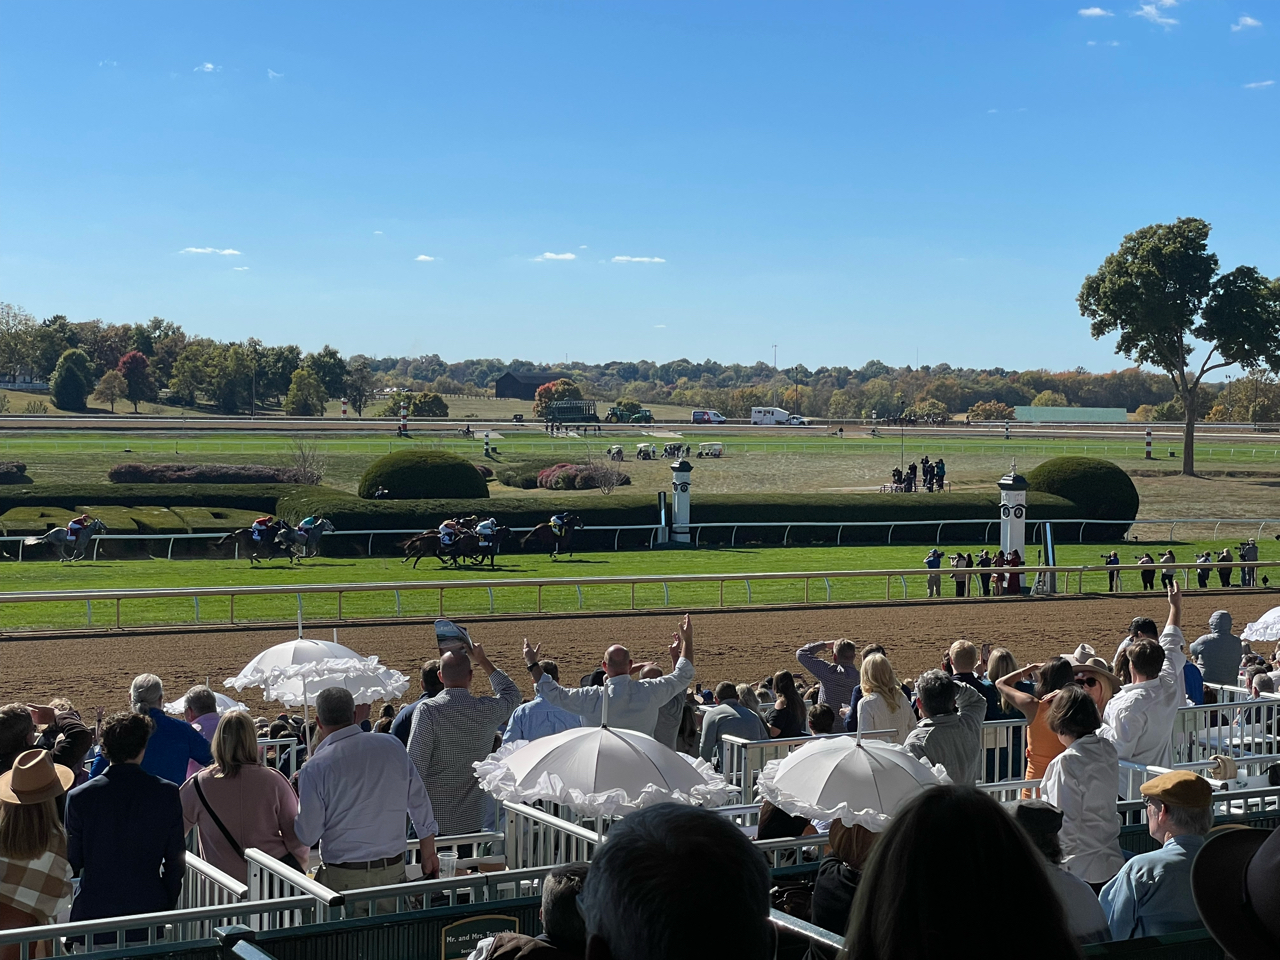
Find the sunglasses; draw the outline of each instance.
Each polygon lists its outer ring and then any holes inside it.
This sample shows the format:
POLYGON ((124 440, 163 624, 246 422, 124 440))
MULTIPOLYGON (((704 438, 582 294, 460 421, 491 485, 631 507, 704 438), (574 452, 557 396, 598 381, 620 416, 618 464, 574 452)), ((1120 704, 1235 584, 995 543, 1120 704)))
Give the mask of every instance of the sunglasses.
POLYGON ((1099 685, 1100 681, 1096 677, 1089 675, 1077 675, 1074 679, 1087 687, 1091 688, 1099 685))

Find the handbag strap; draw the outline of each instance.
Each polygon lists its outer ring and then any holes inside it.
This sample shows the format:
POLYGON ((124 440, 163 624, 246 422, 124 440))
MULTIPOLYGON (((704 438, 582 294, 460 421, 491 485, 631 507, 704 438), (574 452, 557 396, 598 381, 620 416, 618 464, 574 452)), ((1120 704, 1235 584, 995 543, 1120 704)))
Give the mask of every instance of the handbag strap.
POLYGON ((199 799, 206 810, 227 841, 231 844, 238 857, 244 858, 244 850, 237 842, 223 822, 210 805, 201 787, 198 775, 193 778, 193 785, 199 799))

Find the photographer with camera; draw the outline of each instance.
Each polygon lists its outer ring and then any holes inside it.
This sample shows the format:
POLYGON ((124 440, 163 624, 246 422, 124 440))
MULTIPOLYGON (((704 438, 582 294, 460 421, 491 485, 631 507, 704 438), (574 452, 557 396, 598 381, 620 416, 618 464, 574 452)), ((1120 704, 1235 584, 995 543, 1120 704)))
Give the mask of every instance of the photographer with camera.
MULTIPOLYGON (((1258 562, 1258 548, 1255 538, 1250 538, 1245 542, 1240 544, 1238 556, 1241 562, 1258 562)), ((1257 568, 1240 568, 1241 586, 1248 587, 1256 586, 1257 568)))
MULTIPOLYGON (((1120 572, 1117 570, 1108 570, 1109 592, 1119 592, 1120 588, 1120 572)), ((1117 551, 1112 550, 1109 554, 1101 556, 1107 566, 1119 566, 1120 560, 1117 551)))
POLYGON ((1160 562, 1164 565, 1161 574, 1161 583, 1162 589, 1167 590, 1175 580, 1176 575, 1176 571, 1172 565, 1176 563, 1176 558, 1172 549, 1168 548, 1160 557, 1160 562))
POLYGON ((1143 591, 1153 591, 1155 588, 1154 584, 1155 580, 1155 560, 1149 552, 1145 552, 1139 556, 1135 555, 1135 559, 1138 564, 1151 567, 1148 569, 1144 569, 1140 571, 1143 591))

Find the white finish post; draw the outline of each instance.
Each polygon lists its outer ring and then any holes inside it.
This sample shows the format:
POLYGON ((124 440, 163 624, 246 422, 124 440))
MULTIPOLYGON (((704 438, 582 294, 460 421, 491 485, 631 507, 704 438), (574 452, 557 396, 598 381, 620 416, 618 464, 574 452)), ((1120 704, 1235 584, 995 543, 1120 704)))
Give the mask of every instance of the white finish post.
POLYGON ((672 482, 673 499, 672 510, 673 529, 672 541, 686 543, 690 541, 689 525, 690 519, 690 479, 693 465, 682 458, 671 465, 673 477, 672 482))
POLYGON ((1015 462, 1011 467, 1010 472, 998 481, 1000 493, 1001 537, 1000 549, 1008 556, 1013 550, 1017 550, 1024 563, 1026 559, 1025 544, 1026 492, 1029 486, 1025 478, 1017 474, 1015 462))

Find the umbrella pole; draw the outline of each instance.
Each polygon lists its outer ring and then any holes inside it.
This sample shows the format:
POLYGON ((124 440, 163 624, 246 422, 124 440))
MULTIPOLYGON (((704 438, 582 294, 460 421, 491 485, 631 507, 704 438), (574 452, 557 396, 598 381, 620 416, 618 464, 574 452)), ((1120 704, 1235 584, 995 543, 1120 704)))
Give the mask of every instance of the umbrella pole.
POLYGON ((303 692, 304 696, 303 703, 303 738, 306 749, 307 759, 310 759, 311 751, 311 739, 308 721, 308 706, 306 684, 305 678, 303 680, 303 692))

